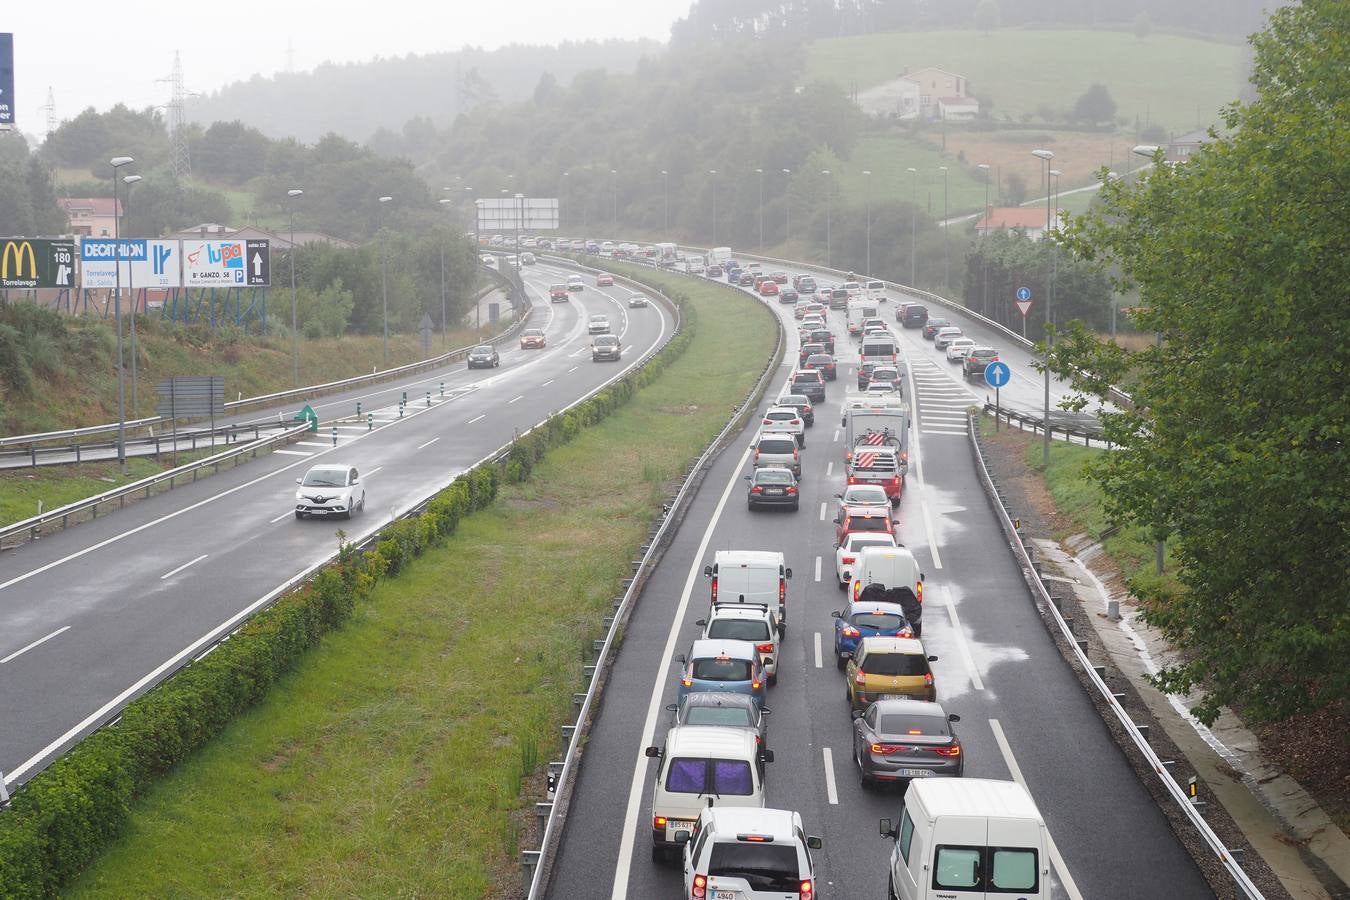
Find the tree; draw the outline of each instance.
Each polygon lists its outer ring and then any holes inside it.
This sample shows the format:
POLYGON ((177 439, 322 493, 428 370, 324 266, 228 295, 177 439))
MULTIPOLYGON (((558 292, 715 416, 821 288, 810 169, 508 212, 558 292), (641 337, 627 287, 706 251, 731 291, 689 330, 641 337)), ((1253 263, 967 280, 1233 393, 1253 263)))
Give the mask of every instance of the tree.
POLYGON ((1113 121, 1117 106, 1105 86, 1099 83, 1093 83, 1075 102, 1071 115, 1075 121, 1093 124, 1113 121))
POLYGON ((1267 31, 1255 36, 1257 101, 1225 112, 1226 137, 1216 136, 1181 166, 1157 165, 1134 186, 1108 180, 1101 209, 1071 228, 1072 246, 1083 256, 1120 269, 1121 288, 1139 287, 1138 327, 1163 335, 1162 345, 1137 352, 1098 342, 1079 326, 1057 341, 1050 367, 1073 379, 1084 395, 1104 395, 1104 385, 1132 372, 1134 406, 1102 417, 1107 436, 1118 447, 1094 468, 1113 521, 1142 525, 1156 538, 1172 537, 1179 586, 1141 580, 1133 585, 1144 604, 1144 616, 1181 650, 1183 661, 1163 669, 1155 681, 1170 693, 1206 690, 1194 713, 1208 724, 1225 705, 1237 703, 1256 720, 1272 720, 1350 701, 1350 594, 1344 574, 1350 570, 1350 479, 1346 479, 1350 400, 1340 380, 1350 368, 1350 318, 1346 317, 1344 286, 1350 279, 1350 157, 1337 150, 1350 140, 1350 33, 1341 0, 1308 0, 1275 11, 1267 31))
POLYGON ((974 10, 974 25, 976 30, 988 33, 999 28, 1001 19, 1001 14, 998 0, 980 0, 974 10))
POLYGON ((1018 206, 1026 200, 1028 195, 1028 187, 1024 179, 1017 172, 1011 172, 1007 176, 1004 187, 1004 194, 1009 205, 1018 206))

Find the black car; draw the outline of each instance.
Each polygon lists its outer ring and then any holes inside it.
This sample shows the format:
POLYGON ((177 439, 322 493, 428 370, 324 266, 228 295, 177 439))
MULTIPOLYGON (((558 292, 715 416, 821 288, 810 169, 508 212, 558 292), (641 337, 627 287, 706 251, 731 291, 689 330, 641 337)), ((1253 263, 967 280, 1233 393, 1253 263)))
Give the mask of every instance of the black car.
POLYGON ((961 777, 964 770, 964 758, 960 741, 951 725, 960 721, 960 716, 947 714, 940 703, 907 698, 889 697, 873 702, 865 711, 854 712, 853 757, 863 784, 885 781, 906 784, 915 777, 961 777))
POLYGON ((857 377, 858 389, 863 391, 871 381, 872 371, 877 367, 878 363, 874 362, 863 362, 858 369, 857 377))
POLYGON ((805 363, 806 359, 813 354, 817 354, 826 352, 824 344, 813 342, 806 342, 801 345, 799 349, 799 358, 798 365, 800 366, 805 363))
POLYGON ((709 278, 722 278, 724 275, 724 271, 722 266, 718 264, 714 264, 706 268, 705 275, 709 278))
POLYGON ((755 275, 751 272, 741 272, 736 282, 741 286, 746 287, 751 287, 754 285, 755 275))
POLYGON ((791 470, 784 468, 765 467, 755 469, 754 473, 745 477, 749 485, 747 492, 747 508, 753 510, 763 507, 785 507, 794 511, 798 510, 800 498, 796 479, 791 470))
POLYGON ((898 319, 904 328, 920 328, 928 321, 929 315, 927 308, 921 304, 911 303, 905 307, 903 313, 898 319))
POLYGON ((742 270, 738 266, 730 265, 725 270, 726 277, 729 284, 738 284, 742 270))
POLYGON ((471 349, 467 357, 467 365, 468 369, 481 368, 494 368, 500 365, 499 354, 492 345, 481 345, 471 349))
POLYGON ((806 335, 805 340, 812 343, 819 343, 823 345, 826 352, 831 354, 835 353, 835 337, 833 333, 827 329, 815 329, 806 335))
POLYGON ((806 396, 814 403, 823 403, 825 399, 825 383, 823 375, 819 372, 814 370, 806 370, 794 373, 791 382, 792 393, 806 396))
POLYGON ((799 294, 795 289, 789 288, 782 288, 779 293, 779 299, 780 303, 789 304, 795 304, 799 298, 799 294))
POLYGON ((779 398, 777 405, 795 408, 808 428, 814 425, 814 409, 810 400, 803 394, 785 394, 779 398))
POLYGON ((949 326, 953 324, 947 319, 940 317, 934 317, 926 320, 922 328, 922 335, 924 339, 932 340, 940 328, 949 326))

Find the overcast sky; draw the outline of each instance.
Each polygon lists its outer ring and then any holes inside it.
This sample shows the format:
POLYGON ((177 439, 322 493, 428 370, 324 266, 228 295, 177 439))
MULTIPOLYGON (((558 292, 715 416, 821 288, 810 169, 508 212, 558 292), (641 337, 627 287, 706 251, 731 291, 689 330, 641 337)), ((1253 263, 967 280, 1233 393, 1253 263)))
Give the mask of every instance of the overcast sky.
POLYGON ((71 118, 90 105, 102 111, 121 101, 134 108, 167 103, 170 85, 155 80, 170 75, 175 51, 181 52, 187 89, 206 93, 255 74, 269 75, 286 69, 288 41, 293 49, 295 71, 308 70, 325 61, 343 62, 454 50, 469 45, 490 49, 511 43, 555 44, 570 40, 643 37, 666 41, 672 21, 686 14, 691 0, 641 0, 624 4, 613 0, 513 0, 503 3, 482 3, 471 0, 385 0, 357 3, 346 0, 233 0, 210 3, 166 3, 161 0, 119 0, 115 3, 76 2, 62 6, 26 0, 5 0, 0 15, 0 32, 14 32, 16 122, 23 132, 41 137, 45 128, 45 105, 49 86, 53 90, 58 120, 71 118))

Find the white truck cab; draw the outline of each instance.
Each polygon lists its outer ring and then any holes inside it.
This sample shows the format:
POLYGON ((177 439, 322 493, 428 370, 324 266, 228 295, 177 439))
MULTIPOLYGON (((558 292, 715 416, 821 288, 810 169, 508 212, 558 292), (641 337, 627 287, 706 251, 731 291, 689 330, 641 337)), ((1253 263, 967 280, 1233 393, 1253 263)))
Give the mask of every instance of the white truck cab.
POLYGON ((883 818, 880 823, 881 834, 896 841, 889 863, 888 895, 899 900, 933 900, 940 898, 1016 897, 1020 900, 1037 900, 1051 896, 1047 883, 1049 867, 1047 830, 1030 794, 1018 783, 984 779, 914 779, 905 793, 898 822, 883 818))

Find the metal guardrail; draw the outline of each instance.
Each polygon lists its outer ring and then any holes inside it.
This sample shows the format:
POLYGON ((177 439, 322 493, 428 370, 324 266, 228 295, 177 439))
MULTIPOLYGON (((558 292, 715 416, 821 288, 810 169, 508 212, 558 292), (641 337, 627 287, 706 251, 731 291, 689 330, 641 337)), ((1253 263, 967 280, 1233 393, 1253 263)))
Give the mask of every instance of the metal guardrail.
POLYGON ((27 532, 30 539, 40 536, 40 530, 43 525, 59 520, 63 529, 69 525, 71 517, 89 511, 95 519, 100 505, 116 501, 123 507, 127 498, 142 492, 148 497, 156 485, 166 482, 172 487, 175 480, 191 475, 194 481, 200 471, 247 454, 255 455, 258 451, 279 443, 283 443, 310 431, 310 424, 303 423, 271 436, 245 444, 205 458, 54 509, 4 527, 0 527, 0 547, 6 538, 27 532))
MULTIPOLYGON (((131 454, 131 450, 138 447, 155 447, 153 455, 156 459, 173 450, 176 444, 179 450, 196 451, 199 442, 216 437, 224 437, 223 446, 238 444, 241 434, 252 432, 253 440, 261 439, 263 430, 272 431, 291 427, 291 421, 270 420, 222 425, 212 428, 193 428, 165 431, 146 437, 129 439, 124 443, 129 455, 148 456, 152 454, 131 454)), ((116 440, 84 443, 60 444, 47 446, 29 445, 26 450, 0 451, 0 470, 21 468, 17 465, 3 465, 7 462, 26 459, 29 467, 85 462, 84 455, 93 451, 113 449, 117 447, 116 440), (73 452, 75 458, 44 461, 42 457, 73 452)), ((111 457, 101 457, 103 462, 111 457)))
POLYGON ((1076 636, 1073 626, 1065 619, 1034 565, 1020 533, 1002 502, 987 467, 978 439, 978 425, 973 414, 968 414, 970 438, 980 480, 1029 585, 1048 610, 1060 632, 1071 648, 1074 657, 1103 701, 1109 708, 1163 787, 1232 878, 1236 887, 1248 898, 1261 900, 1264 896, 1247 875, 1229 849, 1211 828, 1167 770, 1166 766, 1149 744, 1146 736, 1132 720, 1103 678, 1104 668, 1094 665, 1086 654, 1085 643, 1076 636))
MULTIPOLYGON (((413 374, 428 369, 438 368, 465 356, 477 344, 451 350, 437 356, 391 369, 341 380, 308 386, 223 403, 224 414, 237 413, 250 407, 316 396, 413 374)), ((41 433, 0 437, 0 448, 46 444, 90 436, 114 433, 118 430, 118 423, 107 424, 41 433)), ((480 343, 498 344, 510 340, 530 316, 528 312, 516 318, 506 329, 480 343)), ((123 428, 130 429, 163 424, 169 420, 155 416, 127 421, 123 428)), ((73 446, 68 444, 56 444, 63 448, 73 446)))
MULTIPOLYGON (((553 855, 561 838, 562 823, 559 810, 566 802, 575 783, 580 750, 587 742, 592 711, 597 701, 604 667, 608 665, 623 626, 652 569, 664 552, 664 541, 681 519, 680 515, 714 456, 721 451, 728 438, 743 426, 745 418, 756 409, 778 368, 786 344, 781 320, 773 316, 778 332, 778 341, 772 356, 744 401, 737 407, 722 430, 714 437, 691 467, 674 498, 665 506, 660 524, 650 535, 641 560, 634 562, 634 574, 628 579, 623 597, 614 602, 614 615, 606 617, 608 627, 603 641, 596 641, 596 664, 584 668, 591 675, 585 694, 573 697, 579 705, 575 724, 562 727, 568 743, 561 765, 555 773, 550 765, 549 783, 552 800, 536 804, 537 813, 544 821, 539 850, 522 851, 522 864, 531 871, 528 900, 540 900, 546 888, 553 855)), ((621 279, 649 294, 662 295, 646 284, 621 279)), ((564 258, 549 257, 554 260, 591 271, 598 271, 564 258)))
MULTIPOLYGON (((984 414, 994 416, 1000 421, 1007 422, 1010 428, 1015 421, 1019 430, 1030 431, 1034 434, 1042 434, 1044 429, 1042 418, 1023 413, 1004 407, 1000 408, 991 403, 985 403, 983 409, 984 414)), ((1057 424, 1052 420, 1049 427, 1051 438, 1054 439, 1057 433, 1063 435, 1065 441, 1072 444, 1075 437, 1080 438, 1085 446, 1092 446, 1093 440, 1107 449, 1112 449, 1115 445, 1103 436, 1101 427, 1090 429, 1061 424, 1057 424)))

